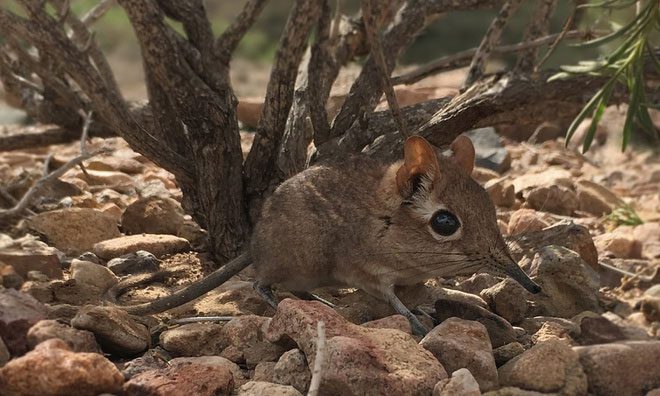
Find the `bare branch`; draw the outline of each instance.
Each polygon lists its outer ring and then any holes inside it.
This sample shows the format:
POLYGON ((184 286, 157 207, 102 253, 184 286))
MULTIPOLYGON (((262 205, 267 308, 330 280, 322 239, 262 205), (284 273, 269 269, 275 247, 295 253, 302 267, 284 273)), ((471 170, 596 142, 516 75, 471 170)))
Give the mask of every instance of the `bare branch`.
POLYGON ((90 112, 82 114, 84 120, 80 142, 80 148, 81 154, 85 154, 88 152, 86 143, 88 138, 89 133, 89 129, 92 121, 93 113, 91 110, 90 112))
POLYGON ((554 52, 558 46, 560 42, 564 39, 573 25, 577 11, 577 4, 574 4, 573 10, 568 18, 565 23, 560 33, 544 55, 542 59, 537 63, 534 69, 534 72, 538 72, 542 66, 549 58, 554 52))
POLYGON ((245 34, 252 25, 266 4, 267 0, 248 0, 241 12, 227 29, 220 35, 215 44, 215 54, 226 64, 228 64, 232 54, 245 34))
MULTIPOLYGON (((443 71, 460 67, 467 65, 469 60, 476 54, 478 48, 473 48, 439 58, 410 72, 394 77, 392 81, 394 85, 412 84, 432 75, 443 71)), ((492 48, 491 53, 498 54, 505 54, 548 44, 555 41, 563 33, 556 33, 544 37, 538 38, 532 41, 528 41, 507 45, 492 48)), ((563 39, 579 39, 583 38, 588 34, 580 31, 575 30, 566 32, 563 39)))
POLYGON ((499 43, 501 35, 511 16, 517 9, 520 4, 521 0, 509 0, 504 3, 498 14, 493 20, 482 40, 471 62, 465 82, 463 84, 464 89, 468 87, 483 76, 485 68, 485 64, 491 52, 493 47, 499 43))
POLYGON ((367 35, 371 50, 371 57, 375 62, 380 76, 381 88, 384 92, 393 117, 399 126, 399 130, 403 136, 409 136, 409 132, 402 117, 398 103, 390 78, 391 70, 388 70, 384 56, 379 33, 376 26, 376 19, 378 14, 382 14, 382 11, 378 9, 378 5, 374 4, 374 0, 362 0, 363 19, 367 35))
POLYGON ((325 329, 325 323, 322 321, 318 321, 317 326, 317 335, 315 357, 310 384, 307 396, 317 396, 320 388, 320 384, 322 379, 325 362, 325 344, 326 340, 325 329))
POLYGON ((89 27, 104 16, 106 12, 110 10, 116 3, 116 0, 100 0, 98 4, 88 11, 81 19, 81 21, 85 26, 89 27))
POLYGON ((250 208, 253 212, 251 217, 256 218, 265 193, 281 181, 275 174, 275 164, 277 151, 280 146, 288 115, 293 99, 294 83, 296 79, 298 68, 305 49, 305 44, 312 26, 317 19, 321 9, 321 0, 297 0, 291 11, 283 32, 275 58, 256 135, 244 166, 246 178, 246 193, 250 208))
MULTIPOLYGON (((531 41, 539 37, 547 35, 549 30, 550 20, 557 4, 557 0, 539 0, 536 5, 536 8, 529 22, 525 31, 523 41, 531 41)), ((532 47, 520 53, 514 68, 515 72, 527 73, 532 71, 536 62, 538 51, 538 47, 532 47)))
MULTIPOLYGON (((345 157, 357 153, 380 136, 386 135, 401 136, 397 125, 392 118, 389 110, 368 113, 365 122, 368 128, 364 129, 359 123, 355 123, 342 135, 326 142, 316 148, 314 162, 322 162, 328 160, 340 160, 345 157)), ((402 108, 402 114, 408 126, 414 129, 421 127, 426 123, 451 100, 451 96, 427 101, 402 108)))
MULTIPOLYGON (((388 74, 392 72, 397 58, 403 49, 409 45, 417 34, 431 21, 443 13, 495 6, 501 3, 501 1, 491 0, 468 0, 462 1, 440 0, 410 0, 399 11, 394 23, 386 30, 383 39, 383 50, 388 74)), ((379 79, 376 62, 373 57, 369 57, 362 69, 360 74, 352 86, 344 104, 335 119, 328 138, 337 137, 349 128, 356 120, 364 118, 364 114, 371 112, 377 104, 382 92, 378 87, 379 79)))
POLYGON ((82 44, 80 50, 91 58, 98 73, 109 90, 116 92, 120 92, 118 85, 108 62, 105 56, 101 51, 96 42, 93 33, 88 30, 88 26, 83 23, 74 13, 70 11, 69 4, 69 0, 52 0, 50 1, 61 9, 60 23, 67 22, 71 28, 73 33, 73 40, 79 44, 82 44))
POLYGON ((331 40, 336 40, 339 36, 339 29, 341 22, 341 18, 343 13, 344 5, 344 0, 336 0, 336 4, 335 15, 333 19, 331 28, 330 35, 331 40))
POLYGON ((13 208, 5 210, 0 210, 0 219, 4 219, 18 215, 27 208, 35 197, 45 186, 63 175, 70 169, 78 165, 83 161, 103 153, 107 153, 109 149, 104 149, 82 154, 72 159, 54 171, 39 179, 26 193, 21 199, 13 208))
MULTIPOLYGON (((26 0, 20 0, 25 4, 32 19, 29 21, 6 10, 0 8, 0 31, 4 36, 19 38, 35 46, 41 54, 49 54, 48 62, 52 62, 76 83, 93 104, 95 112, 115 131, 120 131, 129 144, 139 147, 162 166, 174 171, 179 170, 177 176, 185 177, 190 175, 190 164, 157 139, 134 118, 120 93, 104 83, 97 70, 89 61, 88 57, 68 38, 56 19, 49 15, 38 5, 26 0)), ((72 109, 75 113, 78 109, 72 109)))

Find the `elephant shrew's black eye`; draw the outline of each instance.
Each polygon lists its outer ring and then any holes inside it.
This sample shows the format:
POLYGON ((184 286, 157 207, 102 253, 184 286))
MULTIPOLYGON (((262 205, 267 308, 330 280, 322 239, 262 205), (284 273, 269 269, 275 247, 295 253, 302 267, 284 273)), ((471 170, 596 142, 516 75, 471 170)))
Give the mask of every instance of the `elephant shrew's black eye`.
POLYGON ((444 236, 449 236, 455 233, 460 227, 460 223, 457 217, 452 213, 446 210, 439 210, 433 214, 430 223, 432 229, 438 234, 444 236))

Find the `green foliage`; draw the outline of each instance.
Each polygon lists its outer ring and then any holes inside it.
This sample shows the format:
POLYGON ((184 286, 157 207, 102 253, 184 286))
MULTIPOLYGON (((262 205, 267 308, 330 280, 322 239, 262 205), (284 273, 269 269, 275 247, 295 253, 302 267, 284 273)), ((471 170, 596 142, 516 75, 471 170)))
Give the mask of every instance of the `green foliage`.
POLYGON ((643 221, 632 207, 627 204, 625 204, 622 206, 614 209, 610 214, 605 217, 605 222, 609 227, 613 229, 619 226, 623 225, 636 226, 644 223, 643 221))
POLYGON ((562 78, 577 74, 587 74, 608 77, 607 81, 603 86, 588 102, 569 127, 566 138, 567 145, 581 122, 591 115, 591 123, 583 142, 583 153, 589 149, 595 135, 597 126, 602 117, 616 85, 620 84, 626 87, 629 94, 628 108, 623 129, 622 150, 626 149, 630 141, 633 129, 638 126, 657 141, 660 141, 659 136, 648 112, 648 107, 657 107, 646 99, 644 66, 647 59, 651 58, 656 69, 660 72, 660 63, 651 42, 660 29, 660 2, 656 0, 639 1, 625 0, 606 0, 584 4, 581 8, 596 9, 603 13, 635 7, 639 10, 625 25, 619 27, 614 24, 612 33, 577 45, 583 48, 619 43, 608 56, 594 61, 583 61, 574 66, 563 66, 561 72, 553 76, 550 80, 562 78))

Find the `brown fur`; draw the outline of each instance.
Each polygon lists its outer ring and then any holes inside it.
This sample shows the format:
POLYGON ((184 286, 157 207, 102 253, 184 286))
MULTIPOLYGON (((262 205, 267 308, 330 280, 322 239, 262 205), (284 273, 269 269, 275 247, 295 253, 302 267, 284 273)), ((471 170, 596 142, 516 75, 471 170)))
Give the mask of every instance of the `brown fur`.
POLYGON ((205 278, 171 295, 148 303, 125 308, 129 313, 140 314, 161 312, 192 300, 220 285, 251 263, 255 266, 258 278, 254 288, 271 303, 276 304, 269 291, 273 284, 295 292, 307 292, 319 287, 343 285, 360 288, 376 297, 384 299, 411 321, 416 332, 423 335, 423 326, 395 295, 395 287, 415 285, 432 277, 474 273, 482 269, 511 276, 534 294, 541 290, 511 259, 497 226, 494 206, 485 190, 470 177, 474 162, 474 147, 467 137, 459 137, 452 144, 453 154, 447 157, 437 154, 436 150, 421 137, 411 137, 406 141, 403 161, 388 165, 363 157, 357 157, 342 163, 314 166, 284 182, 265 203, 248 251, 205 278), (458 231, 447 237, 434 232, 430 225, 433 215, 442 208, 456 215, 461 225, 458 231))
POLYGON ((423 138, 407 142, 406 160, 387 166, 366 158, 357 157, 340 164, 315 166, 286 181, 274 192, 265 205, 251 242, 250 251, 259 281, 265 285, 277 285, 292 291, 310 291, 318 287, 342 285, 360 288, 377 297, 381 297, 392 286, 415 284, 432 277, 474 273, 486 266, 496 271, 516 264, 509 258, 506 246, 498 230, 494 206, 487 192, 469 176, 474 160, 474 149, 461 138, 459 153, 468 157, 467 163, 464 158, 438 156, 423 138), (455 214, 462 224, 460 238, 452 240, 439 240, 429 228, 429 220, 421 215, 427 207, 429 215, 441 206, 455 214), (423 188, 414 197, 408 197, 406 191, 411 191, 412 177, 420 177, 423 188))

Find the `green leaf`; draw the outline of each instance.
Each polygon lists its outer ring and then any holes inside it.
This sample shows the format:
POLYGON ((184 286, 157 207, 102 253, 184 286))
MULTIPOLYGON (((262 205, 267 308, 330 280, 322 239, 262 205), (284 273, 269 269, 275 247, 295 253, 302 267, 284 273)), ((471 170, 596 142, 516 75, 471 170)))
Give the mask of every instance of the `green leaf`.
POLYGON ((567 72, 559 72, 553 75, 548 78, 547 82, 550 82, 563 79, 568 78, 572 76, 572 74, 567 72))
POLYGON ((604 93, 605 87, 603 87, 595 94, 583 108, 573 121, 569 127, 566 134, 566 139, 565 144, 568 145, 577 128, 582 121, 590 114, 591 114, 604 93))
POLYGON ((604 92, 600 99, 593 116, 592 121, 587 132, 583 142, 582 152, 585 153, 588 151, 592 143, 597 130, 597 127, 604 113, 606 107, 608 103, 614 84, 607 84, 605 88, 604 92))
POLYGON ((638 84, 638 80, 635 78, 630 94, 630 98, 627 111, 623 130, 622 151, 625 151, 629 143, 633 128, 636 110, 639 105, 640 99, 640 88, 638 84))
POLYGON ((623 27, 607 35, 591 40, 581 43, 575 44, 574 46, 584 48, 598 46, 611 41, 621 36, 630 30, 645 24, 646 19, 650 17, 651 13, 650 11, 653 6, 653 2, 649 2, 649 4, 627 24, 623 27))
POLYGON ((605 60, 601 62, 594 62, 590 65, 572 65, 560 66, 561 70, 571 73, 577 74, 582 73, 587 73, 594 72, 601 69, 608 64, 605 60))

